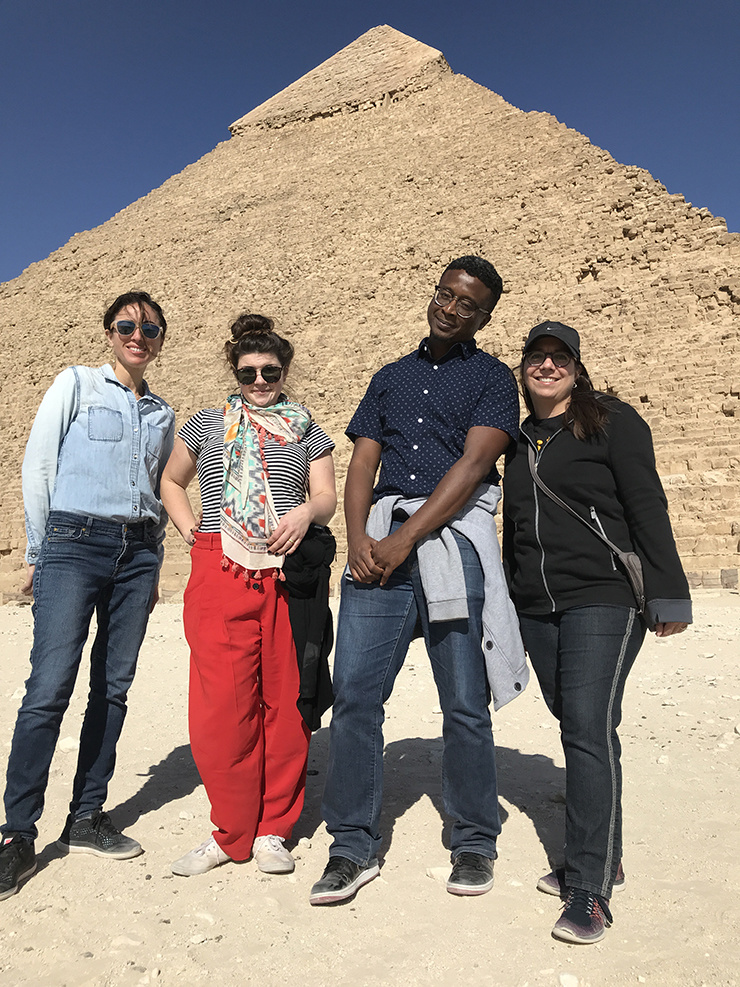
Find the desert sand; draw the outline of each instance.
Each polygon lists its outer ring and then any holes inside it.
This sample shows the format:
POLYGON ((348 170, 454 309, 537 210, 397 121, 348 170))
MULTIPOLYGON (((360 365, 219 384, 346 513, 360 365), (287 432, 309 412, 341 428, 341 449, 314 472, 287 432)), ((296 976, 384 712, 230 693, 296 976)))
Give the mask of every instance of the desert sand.
MULTIPOLYGON (((441 717, 426 655, 420 642, 413 645, 387 708, 383 870, 350 904, 312 909, 307 892, 324 868, 329 843, 319 812, 328 745, 326 724, 313 738, 305 809, 294 833, 297 868, 292 876, 263 876, 251 862, 226 865, 198 878, 174 878, 168 864, 209 835, 208 804, 189 753, 186 714, 188 656, 176 601, 156 607, 142 652, 107 807, 116 823, 141 841, 147 852, 132 861, 109 861, 82 854, 63 857, 54 844, 65 820, 86 688, 84 665, 55 756, 37 846, 39 869, 14 896, 1 903, 0 984, 40 987, 127 987, 131 985, 281 985, 294 979, 304 987, 364 987, 469 984, 508 987, 576 987, 645 984, 659 987, 735 987, 740 983, 737 811, 740 682, 736 645, 740 598, 735 592, 698 590, 695 599, 695 624, 684 634, 660 642, 650 634, 628 683, 621 735, 623 744, 626 888, 612 900, 615 923, 601 944, 585 947, 558 943, 549 936, 560 902, 535 890, 536 880, 558 856, 562 838, 564 775, 558 732, 535 685, 494 716, 503 825, 493 891, 476 899, 453 898, 443 886, 449 870, 440 783, 441 717)), ((16 710, 22 696, 32 630, 29 605, 0 606, 5 663, 0 692, 0 769, 4 772, 16 710)))

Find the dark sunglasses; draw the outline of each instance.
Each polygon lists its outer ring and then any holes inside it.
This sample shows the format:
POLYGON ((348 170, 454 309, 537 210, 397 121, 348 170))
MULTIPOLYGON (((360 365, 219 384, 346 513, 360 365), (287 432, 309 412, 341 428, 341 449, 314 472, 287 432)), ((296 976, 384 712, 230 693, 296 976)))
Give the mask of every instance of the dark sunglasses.
POLYGON ((251 366, 247 366, 236 370, 236 377, 240 384, 252 385, 256 380, 258 371, 265 383, 274 383, 279 380, 283 372, 283 367, 274 365, 269 365, 261 368, 256 368, 251 366))
MULTIPOLYGON (((128 336, 132 335, 137 325, 135 322, 128 320, 119 320, 111 325, 121 336, 128 336)), ((142 334, 149 339, 156 339, 162 331, 162 327, 150 322, 143 322, 140 327, 142 334)))
POLYGON ((564 351, 548 352, 534 350, 524 354, 524 359, 527 364, 531 366, 536 367, 543 365, 549 357, 555 368, 565 368, 573 359, 572 355, 564 351))

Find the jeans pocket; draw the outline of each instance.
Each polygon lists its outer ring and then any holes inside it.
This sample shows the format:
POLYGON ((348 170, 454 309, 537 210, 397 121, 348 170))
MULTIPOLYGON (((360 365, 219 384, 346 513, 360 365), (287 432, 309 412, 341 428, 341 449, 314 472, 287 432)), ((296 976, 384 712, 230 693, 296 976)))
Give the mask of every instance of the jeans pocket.
POLYGON ((46 536, 46 541, 50 543, 60 543, 77 542, 87 535, 87 528, 81 524, 72 524, 66 523, 54 524, 50 522, 47 527, 46 536))

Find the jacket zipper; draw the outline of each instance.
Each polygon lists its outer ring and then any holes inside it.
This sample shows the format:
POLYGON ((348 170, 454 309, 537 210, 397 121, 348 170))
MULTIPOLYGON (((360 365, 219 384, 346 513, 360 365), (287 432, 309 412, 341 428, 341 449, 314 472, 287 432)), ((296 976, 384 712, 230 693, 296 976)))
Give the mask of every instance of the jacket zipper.
MULTIPOLYGON (((540 512, 539 495, 539 491, 533 477, 532 483, 535 507, 535 534, 541 553, 540 571, 545 591, 551 603, 551 612, 556 612, 556 604, 553 595, 551 594, 545 573, 545 552, 544 547, 540 538, 539 525, 540 512)), ((536 456, 535 465, 538 466, 541 454, 546 446, 545 444, 539 450, 527 434, 523 432, 528 442, 534 446, 536 456)), ((550 437, 550 442, 559 432, 550 437)))
MULTIPOLYGON (((601 533, 602 537, 607 538, 605 531, 594 506, 590 506, 590 515, 595 525, 601 533)), ((613 571, 618 571, 614 560, 614 553, 609 549, 610 558, 613 571)))

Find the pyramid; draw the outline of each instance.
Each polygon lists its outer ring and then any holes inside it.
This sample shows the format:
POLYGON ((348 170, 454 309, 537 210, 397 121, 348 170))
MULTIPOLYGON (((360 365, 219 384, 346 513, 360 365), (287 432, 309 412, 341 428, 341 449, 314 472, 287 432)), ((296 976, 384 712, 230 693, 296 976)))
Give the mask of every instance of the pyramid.
MULTIPOLYGON (((520 111, 496 94, 450 69, 441 53, 384 25, 375 28, 232 125, 231 138, 96 229, 75 235, 66 245, 0 288, 1 364, 0 421, 7 451, 0 466, 0 591, 10 592, 18 585, 25 542, 19 465, 35 409, 55 374, 70 363, 101 364, 107 357, 101 314, 119 292, 143 286, 162 302, 170 327, 162 356, 149 375, 151 386, 173 404, 180 424, 198 408, 220 404, 231 383, 220 352, 231 320, 244 309, 270 314, 297 346, 289 387, 335 440, 340 489, 351 449, 343 431, 374 370, 416 346, 426 329, 425 310, 433 284, 450 257, 477 252, 496 263, 506 288, 491 323, 479 334, 479 344, 515 366, 527 329, 546 318, 562 320, 580 329, 585 362, 597 386, 610 384, 640 411, 653 429, 659 470, 666 488, 680 552, 693 585, 736 586, 740 529, 740 461, 737 431, 740 403, 738 315, 740 311, 740 236, 728 233, 724 221, 672 194, 646 171, 622 164, 547 113, 520 111)), ((184 544, 170 531, 162 585, 168 593, 181 589, 190 566, 184 544)), ((342 544, 341 511, 333 523, 342 544)))

